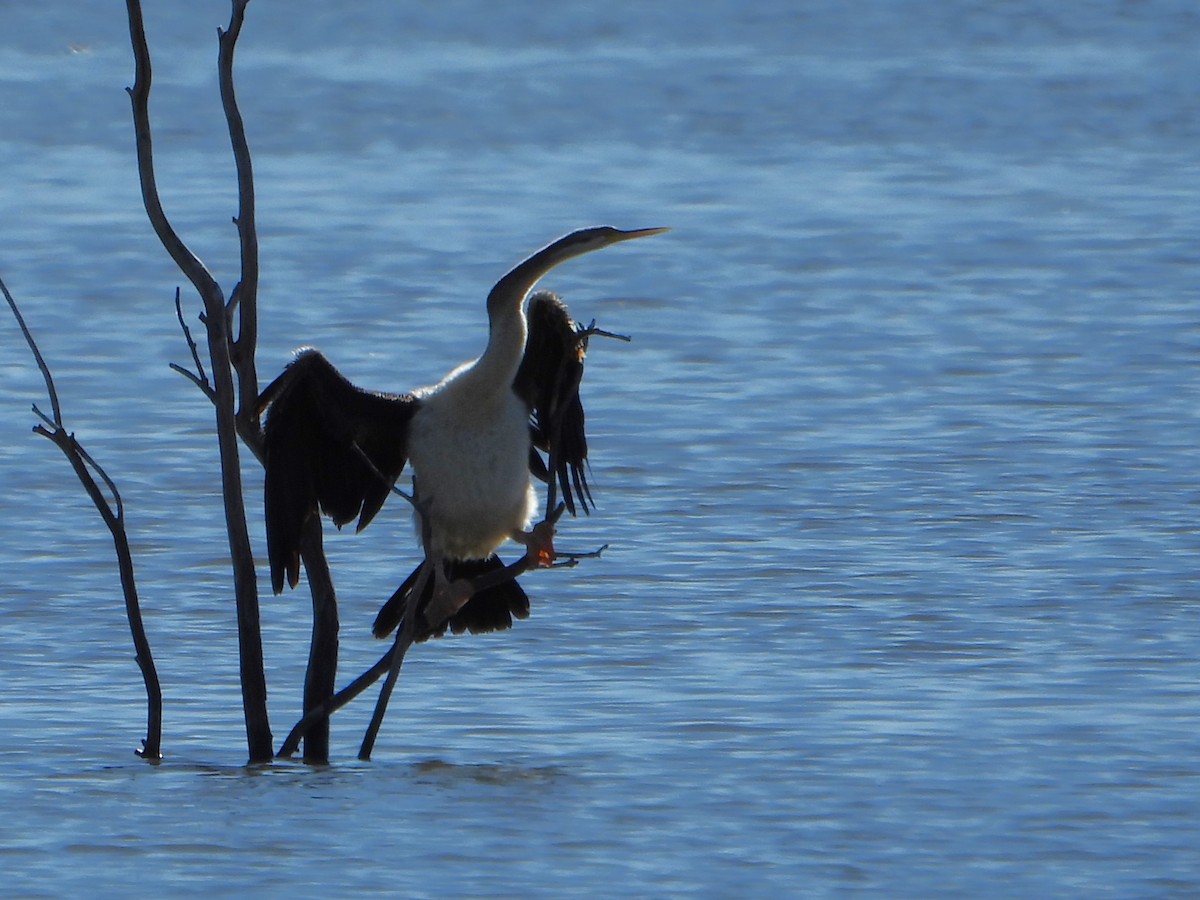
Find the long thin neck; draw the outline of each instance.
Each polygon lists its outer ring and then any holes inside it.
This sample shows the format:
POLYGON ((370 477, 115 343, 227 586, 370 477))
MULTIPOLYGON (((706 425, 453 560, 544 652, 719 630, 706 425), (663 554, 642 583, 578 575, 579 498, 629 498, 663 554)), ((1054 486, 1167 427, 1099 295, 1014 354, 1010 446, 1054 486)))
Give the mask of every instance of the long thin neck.
POLYGON ((525 298, 541 278, 554 267, 565 260, 588 251, 572 235, 557 241, 540 250, 521 263, 500 279, 490 292, 487 301, 489 321, 489 341, 484 353, 475 364, 474 369, 484 382, 508 386, 515 375, 524 352, 526 337, 526 322, 523 307, 525 298))
POLYGON ((526 319, 523 312, 523 295, 517 302, 495 307, 489 302, 489 335, 487 347, 473 368, 481 383, 498 387, 511 385, 523 356, 527 333, 526 319))

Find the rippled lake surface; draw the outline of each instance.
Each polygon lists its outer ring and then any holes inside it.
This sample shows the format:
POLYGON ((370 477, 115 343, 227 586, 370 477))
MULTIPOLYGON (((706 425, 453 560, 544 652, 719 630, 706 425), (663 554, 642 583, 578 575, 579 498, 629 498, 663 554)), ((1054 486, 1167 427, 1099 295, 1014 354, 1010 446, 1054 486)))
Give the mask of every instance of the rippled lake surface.
MULTIPOLYGON (((163 764, 136 759, 145 714, 107 534, 57 449, 29 432, 45 390, 11 318, 0 310, 0 859, 8 895, 184 894, 631 895, 1150 896, 1200 893, 1200 263, 1200 14, 1193 2, 703 3, 510 5, 361 3, 343 10, 254 0, 238 52, 238 85, 258 175, 262 267, 260 373, 269 378, 300 344, 317 344, 360 385, 401 390, 430 382, 483 345, 482 299, 496 278, 534 248, 580 225, 673 226, 670 234, 573 261, 547 279, 580 316, 635 339, 594 344, 585 384, 598 512, 562 527, 561 546, 610 549, 577 569, 529 576, 534 616, 509 633, 421 645, 407 662, 372 762, 354 760, 373 694, 335 717, 331 765, 246 768, 232 605, 209 407, 167 364, 188 361, 171 304, 179 276, 145 222, 133 167, 128 26, 114 4, 0 4, 0 269, 53 366, 68 422, 124 491, 144 610, 166 696, 163 764)), ((177 228, 229 291, 237 276, 234 178, 214 83, 215 35, 229 8, 208 0, 147 9, 157 80, 152 100, 162 198, 177 228)), ((392 503, 367 533, 326 539, 342 602, 342 684, 382 652, 368 631, 377 606, 416 559, 408 512, 392 503)), ((311 617, 303 591, 262 600, 273 730, 278 741, 297 719, 311 617)), ((258 470, 246 461, 254 541, 263 556, 258 470)))

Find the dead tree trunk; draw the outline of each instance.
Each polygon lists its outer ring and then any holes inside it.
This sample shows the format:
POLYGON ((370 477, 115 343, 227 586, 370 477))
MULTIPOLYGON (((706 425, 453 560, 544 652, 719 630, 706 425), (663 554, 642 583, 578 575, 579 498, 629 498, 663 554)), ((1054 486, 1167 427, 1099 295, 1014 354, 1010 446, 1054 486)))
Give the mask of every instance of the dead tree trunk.
MULTIPOLYGON (((319 518, 313 516, 306 525, 302 539, 301 556, 309 583, 313 606, 313 623, 309 659, 304 688, 303 709, 305 714, 320 707, 335 695, 339 628, 338 606, 331 575, 323 550, 322 525, 319 518)), ((330 723, 327 715, 317 723, 304 737, 304 762, 322 764, 328 763, 330 723)))
MULTIPOLYGON (((135 65, 135 82, 129 90, 133 109, 139 178, 147 215, 161 243, 202 299, 213 383, 207 393, 215 408, 224 508, 233 572, 239 639, 240 670, 250 763, 265 762, 273 757, 261 639, 256 577, 246 520, 239 460, 237 398, 256 397, 257 389, 253 376, 254 326, 245 327, 255 319, 254 301, 257 285, 257 253, 255 240, 246 238, 253 230, 253 197, 248 155, 232 89, 233 52, 243 19, 246 0, 234 0, 230 28, 221 34, 222 94, 238 161, 242 246, 242 281, 227 304, 219 284, 175 232, 160 203, 154 171, 152 137, 148 108, 152 71, 140 0, 126 0, 135 65), (229 332, 235 311, 243 327, 237 342, 229 332), (240 365, 241 392, 235 382, 234 356, 240 365)), ((255 403, 243 403, 242 430, 253 432, 256 422, 255 403)))

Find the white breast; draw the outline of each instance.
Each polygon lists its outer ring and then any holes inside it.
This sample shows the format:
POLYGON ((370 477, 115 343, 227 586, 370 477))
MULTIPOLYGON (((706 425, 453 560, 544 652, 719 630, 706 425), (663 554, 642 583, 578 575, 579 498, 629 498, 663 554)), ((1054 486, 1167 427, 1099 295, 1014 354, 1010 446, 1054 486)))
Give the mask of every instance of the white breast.
POLYGON ((528 466, 530 443, 527 412, 523 404, 509 388, 481 398, 465 378, 452 378, 422 394, 423 404, 412 420, 409 441, 409 454, 420 502, 428 501, 433 550, 454 559, 480 559, 491 555, 514 531, 527 529, 536 506, 536 495, 531 484, 528 466))

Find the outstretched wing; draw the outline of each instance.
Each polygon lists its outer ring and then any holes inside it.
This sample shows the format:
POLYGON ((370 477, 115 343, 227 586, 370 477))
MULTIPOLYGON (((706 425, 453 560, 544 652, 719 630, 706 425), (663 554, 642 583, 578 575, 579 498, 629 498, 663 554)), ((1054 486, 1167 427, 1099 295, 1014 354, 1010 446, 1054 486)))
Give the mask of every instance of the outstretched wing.
POLYGON ((357 517, 359 531, 366 526, 380 509, 406 462, 409 423, 420 402, 412 396, 366 392, 347 381, 320 352, 306 348, 259 397, 259 410, 268 412, 265 424, 265 503, 267 540, 273 591, 281 593, 285 580, 294 588, 299 579, 301 533, 308 517, 322 511, 340 527, 357 517))
POLYGON ((587 332, 575 324, 562 300, 549 291, 539 291, 530 297, 527 314, 528 330, 525 352, 513 384, 514 390, 530 409, 533 445, 540 450, 549 454, 553 443, 555 451, 553 455, 554 473, 550 472, 536 451, 531 451, 531 471, 543 481, 557 479, 566 508, 574 515, 578 504, 586 514, 594 505, 586 478, 587 448, 584 413, 579 394, 587 345, 587 332))

